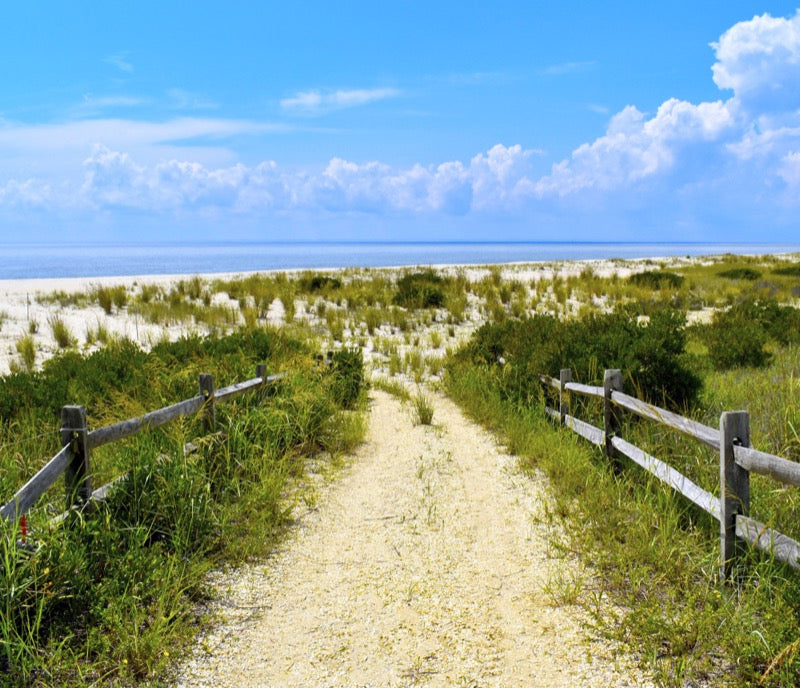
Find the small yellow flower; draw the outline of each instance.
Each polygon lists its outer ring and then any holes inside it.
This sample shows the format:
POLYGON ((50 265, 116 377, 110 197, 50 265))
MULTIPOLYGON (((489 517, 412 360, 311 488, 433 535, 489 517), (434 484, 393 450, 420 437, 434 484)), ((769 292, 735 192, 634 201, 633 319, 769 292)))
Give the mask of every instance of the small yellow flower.
POLYGON ((128 662, 127 658, 123 658, 122 662, 124 666, 128 664, 128 662))
POLYGON ((165 650, 163 653, 164 658, 169 656, 169 652, 165 650))

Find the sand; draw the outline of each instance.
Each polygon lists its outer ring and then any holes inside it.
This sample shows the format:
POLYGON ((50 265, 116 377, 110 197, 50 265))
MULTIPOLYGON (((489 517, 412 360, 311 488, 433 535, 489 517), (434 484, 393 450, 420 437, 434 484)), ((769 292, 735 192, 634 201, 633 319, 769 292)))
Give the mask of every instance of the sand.
MULTIPOLYGON (((205 333, 208 329, 196 324, 176 323, 166 325, 150 323, 125 308, 113 310, 109 315, 96 303, 83 306, 63 305, 44 297, 59 292, 67 294, 85 293, 98 287, 125 286, 130 293, 136 293, 144 285, 157 285, 167 291, 179 281, 191 279, 196 276, 175 274, 104 277, 0 280, 0 375, 6 374, 21 360, 16 347, 19 338, 31 334, 37 351, 36 366, 60 351, 53 337, 51 324, 52 318, 59 317, 72 334, 78 349, 89 352, 101 345, 91 341, 101 327, 112 336, 126 337, 146 348, 163 338, 175 339, 190 332, 205 333)), ((564 278, 590 269, 600 276, 618 275, 624 278, 633 272, 657 268, 661 265, 679 265, 703 260, 696 258, 658 258, 629 260, 591 260, 506 264, 500 267, 504 278, 531 283, 541 279, 550 279, 556 274, 564 278)), ((433 267, 447 273, 459 272, 475 283, 491 273, 488 266, 437 265, 433 267)), ((275 326, 283 321, 283 305, 277 301, 270 310, 267 321, 275 326)), ((254 274, 245 272, 202 275, 202 280, 231 279, 254 274)), ((228 304, 238 310, 238 303, 233 300, 228 301, 225 294, 215 294, 215 303, 228 304)), ((470 334, 482 322, 474 322, 461 329, 459 340, 470 334)), ((374 268, 393 276, 403 268, 374 268)), ((291 270, 271 272, 297 273, 291 270)))
POLYGON ((557 553, 551 542, 559 536, 543 513, 547 486, 544 478, 518 475, 514 458, 498 448, 490 435, 465 418, 456 406, 443 395, 433 395, 434 426, 414 426, 407 408, 383 392, 372 391, 369 436, 342 476, 318 498, 318 506, 298 516, 287 541, 269 561, 215 576, 220 624, 197 642, 192 656, 177 668, 176 686, 187 687, 322 687, 495 686, 499 688, 595 686, 653 686, 627 650, 593 637, 585 628, 586 617, 578 607, 558 602, 561 580, 584 580, 587 575, 574 559, 557 553))

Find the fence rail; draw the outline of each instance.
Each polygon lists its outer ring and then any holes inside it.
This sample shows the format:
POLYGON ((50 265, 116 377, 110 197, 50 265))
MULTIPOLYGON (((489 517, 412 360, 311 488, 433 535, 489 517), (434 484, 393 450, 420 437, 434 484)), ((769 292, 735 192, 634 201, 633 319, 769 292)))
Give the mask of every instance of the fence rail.
POLYGON ((263 390, 284 377, 285 373, 266 376, 266 365, 258 364, 255 378, 215 390, 212 376, 204 373, 199 376, 199 394, 195 396, 147 413, 90 431, 87 426, 85 409, 81 406, 65 406, 62 410, 62 449, 32 477, 0 509, 0 517, 10 520, 18 519, 27 513, 39 498, 64 474, 68 509, 80 504, 104 499, 113 485, 121 480, 122 476, 95 490, 91 490, 90 453, 94 448, 130 437, 146 430, 153 429, 182 417, 203 413, 207 431, 213 427, 216 403, 230 401, 248 392, 263 390))
POLYGON ((720 522, 720 578, 728 578, 741 550, 740 544, 747 543, 800 570, 800 543, 749 516, 750 504, 749 476, 751 472, 768 476, 784 484, 800 486, 800 463, 753 449, 749 445, 749 414, 743 410, 721 414, 719 430, 623 393, 621 371, 606 369, 603 387, 587 385, 573 381, 571 369, 563 369, 558 379, 545 375, 538 376, 545 387, 558 392, 558 409, 545 407, 547 415, 594 444, 604 448, 607 457, 618 467, 620 457, 627 457, 720 522), (719 496, 713 495, 671 466, 622 438, 619 408, 682 433, 718 451, 720 455, 719 496), (569 414, 571 393, 603 399, 604 428, 599 428, 569 414))

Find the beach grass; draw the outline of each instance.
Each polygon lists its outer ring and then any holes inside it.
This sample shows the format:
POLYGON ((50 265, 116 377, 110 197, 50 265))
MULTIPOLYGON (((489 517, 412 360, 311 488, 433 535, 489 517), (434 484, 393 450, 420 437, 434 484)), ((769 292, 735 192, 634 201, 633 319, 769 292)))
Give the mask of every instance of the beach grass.
MULTIPOLYGON (((360 269, 263 274, 221 278, 193 276, 174 282, 136 284, 101 295, 96 284, 74 294, 64 290, 36 296, 39 307, 55 309, 65 324, 77 310, 95 308, 83 353, 67 349, 61 354, 40 334, 32 336, 35 358, 18 368, 52 376, 66 395, 49 401, 50 416, 29 408, 2 425, 1 445, 33 434, 32 427, 48 428, 32 455, 45 456, 57 450, 57 423, 52 415, 58 404, 85 399, 95 425, 194 393, 201 363, 178 352, 171 340, 198 342, 252 336, 278 326, 287 345, 272 357, 277 369, 299 361, 302 374, 289 398, 320 394, 333 406, 285 406, 307 419, 299 430, 281 426, 281 414, 245 409, 241 428, 233 414, 221 416, 233 446, 211 439, 185 467, 170 509, 191 496, 209 470, 233 471, 213 500, 213 519, 197 494, 198 512, 176 511, 171 517, 201 529, 211 517, 211 541, 198 540, 210 556, 196 570, 174 561, 164 565, 183 571, 182 596, 161 598, 166 620, 132 650, 127 640, 118 652, 95 638, 92 648, 44 643, 62 673, 71 662, 88 684, 106 670, 110 681, 162 675, 170 660, 156 653, 176 618, 195 624, 195 604, 203 597, 203 576, 211 564, 262 554, 280 531, 284 509, 276 499, 302 471, 298 455, 310 451, 341 452, 354 446, 364 434, 363 414, 347 400, 354 381, 339 386, 322 383, 308 352, 327 349, 341 353, 340 372, 362 360, 363 379, 407 401, 416 422, 434 422, 428 388, 443 387, 466 411, 495 431, 526 472, 545 471, 552 485, 547 514, 566 534, 552 546, 554 555, 577 556, 592 574, 580 580, 553 581, 549 595, 585 607, 597 632, 629 644, 662 685, 792 685, 800 678, 795 639, 800 630, 798 574, 759 554, 748 554, 733 585, 720 585, 717 578, 718 525, 635 467, 615 473, 602 456, 581 440, 553 426, 542 412, 542 397, 532 379, 539 372, 531 355, 524 366, 511 365, 508 350, 487 348, 485 363, 464 362, 464 350, 486 340, 484 326, 496 327, 498 345, 535 315, 568 324, 613 316, 644 329, 658 323, 666 310, 680 315, 673 329, 681 334, 680 365, 701 382, 695 393, 679 402, 678 411, 715 426, 721 411, 749 407, 755 447, 800 459, 797 347, 780 309, 796 305, 800 291, 800 256, 720 256, 712 258, 436 268, 360 269), (158 380, 157 396, 114 394, 111 386, 100 403, 87 392, 97 386, 69 376, 74 357, 106 351, 110 361, 139 361, 130 348, 156 356, 141 364, 147 380, 158 380), (736 314, 758 303, 751 339, 765 355, 756 359, 724 362, 714 356, 714 343, 742 331, 736 314), (272 450, 248 459, 246 446, 253 437, 272 450), (250 540, 247 524, 264 511, 269 515, 250 540), (254 422, 265 424, 267 435, 259 435, 254 422), (77 647, 92 661, 77 661, 77 647), (233 539, 220 545, 222 531, 233 539)), ((624 435, 714 492, 718 481, 718 458, 704 448, 641 422, 625 425, 624 435)), ((189 422, 148 442, 98 452, 97 480, 106 480, 130 468, 134 456, 148 455, 158 476, 158 457, 174 451, 198 430, 189 422)), ((798 538, 796 490, 753 477, 753 506, 760 516, 798 538)), ((570 364, 586 383, 608 366, 601 352, 577 341, 570 364)), ((36 467, 30 453, 8 450, 2 460, 10 467, 0 483, 7 495, 36 467)), ((233 380, 250 365, 237 355, 217 360, 219 380, 233 380)), ((14 642, 13 660, 39 668, 24 631, 14 642)), ((33 601, 25 609, 27 628, 41 629, 49 618, 33 601)), ((48 583, 38 568, 18 584, 31 592, 48 583)), ((598 421, 602 409, 587 402, 579 411, 598 421)), ((179 538, 169 546, 183 553, 192 544, 179 538)), ((657 354, 644 337, 638 355, 657 354)), ((35 395, 32 388, 17 387, 17 396, 35 395)), ((145 533, 132 525, 129 535, 135 541, 145 533)), ((129 539, 108 547, 131 548, 129 539)), ((188 637, 175 632, 176 648, 188 637)), ((109 636, 123 632, 121 620, 109 636)))
POLYGON ((90 458, 94 486, 122 477, 105 501, 60 520, 52 518, 64 509, 63 489, 58 484, 28 513, 25 542, 19 523, 3 521, 0 551, 0 663, 4 685, 132 685, 157 679, 205 623, 199 609, 208 594, 206 576, 213 567, 235 564, 266 555, 280 536, 303 487, 306 456, 335 457, 356 447, 364 435, 363 386, 359 355, 330 368, 319 366, 306 343, 271 330, 242 330, 221 338, 187 338, 159 343, 148 353, 129 341, 116 341, 88 357, 72 351, 45 362, 41 371, 13 373, 0 384, 0 490, 9 496, 59 448, 58 407, 78 399, 87 406, 90 428, 121 420, 196 394, 198 373, 212 372, 218 386, 252 378, 256 363, 266 361, 271 372, 286 371, 286 377, 269 390, 267 401, 254 394, 216 408, 217 432, 204 434, 199 419, 189 418, 95 450, 90 458))

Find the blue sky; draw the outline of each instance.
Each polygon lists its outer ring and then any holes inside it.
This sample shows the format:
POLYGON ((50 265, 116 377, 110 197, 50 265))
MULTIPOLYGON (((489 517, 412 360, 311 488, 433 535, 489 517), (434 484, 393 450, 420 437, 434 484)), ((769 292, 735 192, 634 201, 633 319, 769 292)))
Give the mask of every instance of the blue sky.
POLYGON ((0 12, 0 241, 301 240, 489 240, 800 241, 800 16, 794 3, 726 1, 654 3, 630 2, 292 2, 43 2, 6 4, 0 12))

